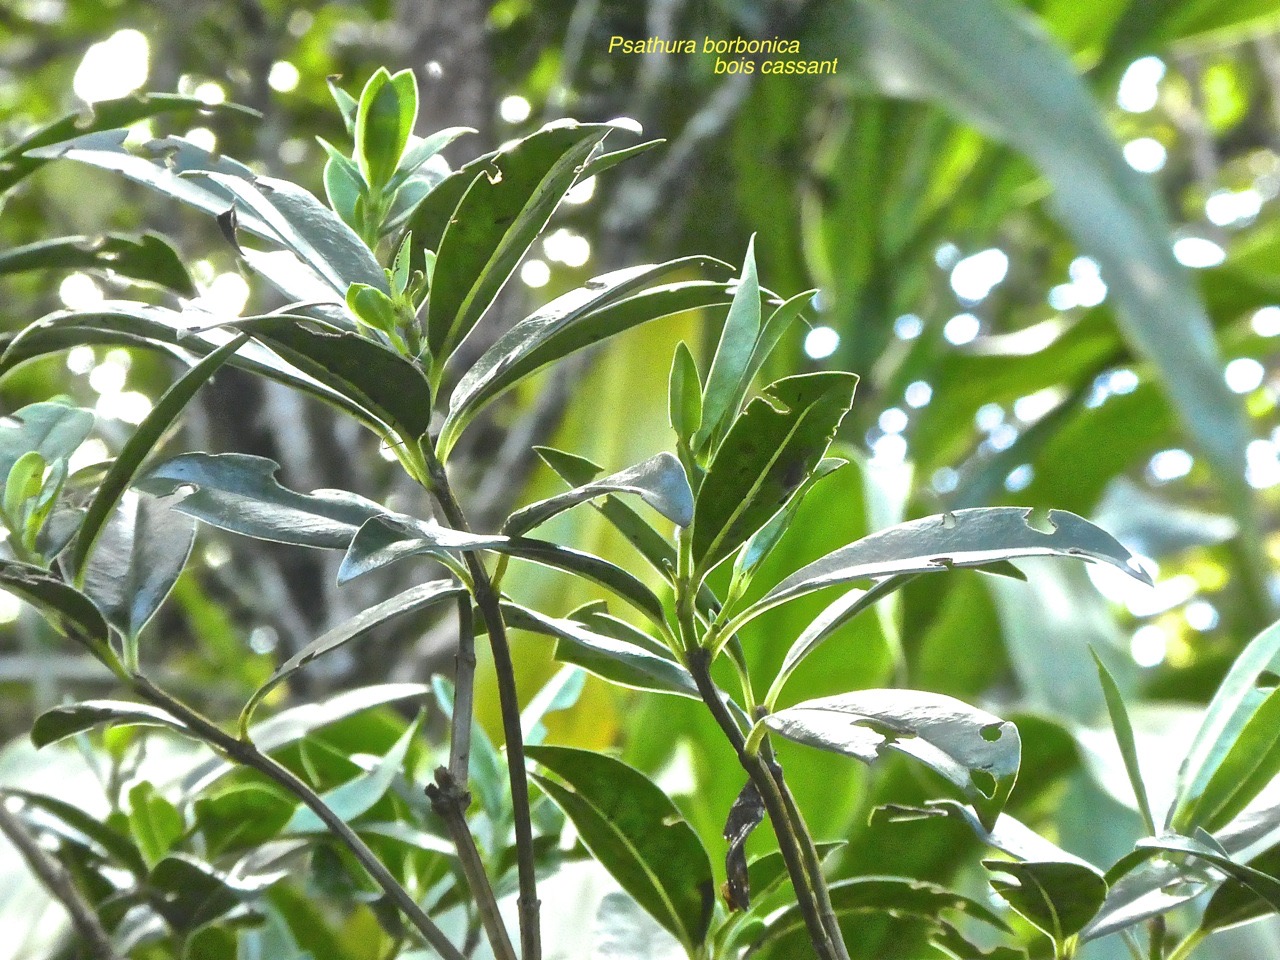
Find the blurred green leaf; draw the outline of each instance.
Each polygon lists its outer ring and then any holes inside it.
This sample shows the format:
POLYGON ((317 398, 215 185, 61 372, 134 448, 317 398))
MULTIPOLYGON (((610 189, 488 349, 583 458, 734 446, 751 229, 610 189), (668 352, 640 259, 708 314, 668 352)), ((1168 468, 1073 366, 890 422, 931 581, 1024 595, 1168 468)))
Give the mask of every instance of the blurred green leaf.
POLYGON ((118 275, 167 287, 185 297, 196 297, 197 291, 178 254, 164 237, 154 232, 147 232, 140 235, 113 233, 97 236, 71 236, 42 241, 0 252, 0 274, 34 270, 98 269, 110 271, 118 275))
POLYGON ((189 732, 186 725, 166 711, 147 704, 108 700, 92 700, 51 709, 37 717, 31 730, 31 740, 38 749, 98 726, 107 725, 136 725, 164 727, 185 734, 189 732))

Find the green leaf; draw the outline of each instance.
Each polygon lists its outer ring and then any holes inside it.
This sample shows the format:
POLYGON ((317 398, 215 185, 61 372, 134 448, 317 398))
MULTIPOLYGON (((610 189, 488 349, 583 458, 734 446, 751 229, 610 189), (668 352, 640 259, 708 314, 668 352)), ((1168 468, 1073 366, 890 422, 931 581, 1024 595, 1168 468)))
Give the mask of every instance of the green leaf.
POLYGON ((681 340, 676 349, 669 377, 668 404, 669 423, 680 442, 689 445, 702 422, 702 384, 695 360, 686 344, 681 340))
MULTIPOLYGON (((199 325, 207 322, 207 314, 186 313, 141 303, 113 302, 94 312, 60 311, 50 314, 13 336, 0 335, 0 377, 35 358, 82 345, 119 345, 156 349, 189 362, 189 354, 204 356, 236 337, 233 332, 219 328, 200 329, 199 325)), ((296 368, 263 344, 250 341, 229 361, 232 365, 315 396, 353 417, 383 437, 388 432, 386 425, 357 402, 296 368)))
POLYGON ((151 906, 176 932, 189 933, 225 915, 259 891, 245 883, 233 882, 206 863, 186 854, 178 854, 165 858, 156 865, 147 880, 146 889, 151 906))
MULTIPOLYGON (((839 918, 861 913, 892 914, 940 925, 943 912, 953 911, 983 922, 1001 931, 1007 931, 1007 927, 997 916, 979 902, 935 883, 903 877, 887 876, 864 876, 831 884, 830 893, 832 908, 839 918)), ((798 905, 792 905, 769 919, 762 937, 753 948, 753 952, 794 936, 804 930, 805 921, 798 905)))
MULTIPOLYGON (((350 822, 370 810, 388 791, 397 775, 402 773, 409 748, 418 734, 420 719, 409 726, 385 756, 381 758, 373 769, 323 794, 324 804, 345 822, 350 822)), ((300 806, 282 830, 286 833, 313 833, 328 830, 311 808, 300 806)))
POLYGON ((698 491, 693 529, 693 557, 697 570, 704 574, 742 545, 780 509, 817 467, 851 403, 857 376, 834 372, 789 377, 768 386, 761 397, 753 400, 729 429, 698 491))
POLYGON ((640 154, 644 153, 666 142, 662 139, 655 139, 617 150, 597 153, 590 158, 584 166, 579 176, 579 182, 603 173, 620 163, 640 154))
POLYGON ((1255 637, 1236 658, 1211 700, 1178 772, 1175 801, 1170 811, 1170 823, 1181 818, 1187 806, 1200 795, 1245 726, 1275 685, 1274 675, 1280 670, 1280 623, 1276 623, 1255 637))
POLYGON ((343 119, 348 134, 354 135, 355 131, 356 114, 358 109, 358 101, 348 93, 337 85, 338 76, 329 76, 326 80, 329 91, 343 119))
MULTIPOLYGON (((1200 921, 1199 930, 1206 934, 1231 928, 1277 912, 1280 908, 1260 895, 1239 879, 1232 877, 1225 881, 1207 902, 1200 921)), ((1249 860, 1246 866, 1267 876, 1274 877, 1280 875, 1280 846, 1273 846, 1249 860)))
POLYGON ((54 402, 40 402, 23 407, 0 421, 0 485, 5 484, 15 463, 28 452, 37 452, 48 463, 69 457, 89 435, 95 423, 93 411, 54 402))
POLYGON ((439 455, 446 456, 464 427, 489 402, 543 366, 645 322, 687 311, 715 306, 727 301, 723 283, 704 281, 683 281, 642 289, 657 278, 675 270, 718 267, 719 262, 703 258, 687 258, 655 266, 649 265, 616 271, 591 280, 586 285, 560 297, 510 328, 463 376, 450 396, 449 411, 438 442, 439 455))
POLYGON ((181 496, 172 506, 176 510, 217 527, 254 538, 328 549, 346 549, 364 522, 385 512, 382 506, 346 491, 324 490, 305 495, 281 487, 275 479, 280 466, 269 459, 240 454, 189 453, 175 457, 148 470, 134 485, 140 490, 158 497, 181 496))
POLYGON ((1070 57, 1034 24, 1029 12, 989 0, 956 4, 946 0, 893 0, 857 3, 853 27, 859 43, 850 60, 892 95, 938 102, 987 133, 1008 142, 1033 159, 1051 185, 1050 202, 1057 217, 1083 251, 1097 261, 1116 305, 1120 329, 1135 352, 1155 366, 1185 429, 1226 477, 1239 476, 1248 435, 1242 403, 1228 391, 1222 377, 1222 362, 1209 321, 1187 271, 1174 260, 1168 238, 1172 230, 1153 181, 1129 166, 1070 57))
POLYGON ((323 173, 326 197, 332 210, 351 228, 359 233, 361 227, 357 212, 357 201, 367 196, 366 184, 355 163, 322 138, 316 138, 328 155, 323 173))
POLYGON ((1035 510, 1017 507, 972 508, 911 521, 875 533, 824 556, 784 579, 750 609, 756 614, 788 600, 829 586, 910 573, 932 573, 951 569, 987 566, 1003 561, 1032 556, 1062 556, 1099 561, 1115 566, 1143 582, 1151 582, 1131 553, 1105 531, 1067 511, 1049 510, 1047 532, 1031 524, 1035 510))
POLYGON ((100 611, 87 596, 41 568, 14 561, 0 560, 0 586, 37 607, 57 629, 82 645, 100 661, 114 671, 119 670, 119 661, 110 644, 108 626, 100 611))
POLYGON ((555 657, 562 662, 574 664, 613 683, 635 689, 674 694, 693 699, 700 699, 696 685, 688 671, 678 663, 649 649, 621 639, 592 630, 575 620, 549 617, 513 603, 503 603, 504 619, 509 626, 558 638, 555 657))
POLYGON ((369 631, 398 616, 426 609, 442 601, 465 593, 464 588, 452 580, 434 580, 411 588, 389 599, 369 607, 309 643, 286 660, 251 697, 242 712, 240 721, 242 729, 246 728, 257 706, 272 689, 311 662, 362 636, 369 631))
POLYGON ((1015 725, 949 696, 921 691, 901 690, 866 690, 803 702, 765 717, 763 722, 771 729, 790 740, 849 756, 871 765, 887 750, 898 751, 927 765, 959 789, 976 810, 983 825, 991 830, 1016 781, 1021 755, 1021 742, 1015 725))
POLYGON ((97 844, 110 860, 136 874, 145 873, 146 868, 139 852, 129 837, 98 817, 91 815, 72 803, 47 795, 6 787, 5 795, 22 799, 23 805, 21 812, 37 809, 42 815, 41 820, 46 827, 51 817, 97 844))
POLYGON ((165 238, 153 231, 139 235, 112 233, 96 236, 68 236, 38 242, 0 252, 0 274, 15 273, 32 270, 103 269, 131 279, 144 281, 166 287, 186 297, 196 297, 197 291, 178 254, 165 238))
POLYGON ((274 786, 258 783, 247 783, 232 786, 195 799, 193 807, 195 821, 210 856, 217 857, 230 850, 248 850, 256 848, 275 838, 290 818, 295 807, 294 798, 274 786))
POLYGON ((137 725, 163 727, 189 735, 186 725, 162 709, 141 703, 107 700, 91 700, 54 708, 43 713, 35 720, 30 736, 33 744, 40 748, 102 725, 137 725))
POLYGON ((199 390, 246 341, 248 335, 243 335, 214 350, 168 389, 129 438, 111 466, 90 503, 72 549, 70 567, 76 573, 78 584, 83 584, 88 560, 100 533, 125 492, 164 434, 199 390))
POLYGON ((130 641, 135 641, 169 594, 186 565, 194 543, 195 524, 163 502, 144 496, 126 497, 103 529, 97 548, 87 563, 84 572, 84 590, 104 614, 108 622, 130 641))
POLYGON ((538 692, 521 712, 521 729, 524 743, 534 745, 542 743, 547 735, 547 729, 544 722, 546 715, 571 708, 578 702, 585 684, 586 672, 571 664, 558 671, 538 692))
POLYGON ((1218 830, 1235 818, 1280 771, 1280 688, 1274 688, 1275 678, 1269 678, 1269 683, 1273 688, 1238 732, 1198 794, 1190 794, 1172 818, 1172 825, 1178 832, 1188 832, 1197 826, 1208 830, 1218 830))
MULTIPOLYGON (((768 899, 785 884, 791 884, 784 858, 780 851, 775 850, 752 859, 748 865, 748 884, 754 908, 768 899)), ((846 846, 846 841, 816 843, 815 847, 820 861, 824 861, 834 852, 846 846)))
POLYGON ((429 430, 432 404, 430 384, 415 365, 389 348, 352 332, 335 330, 303 316, 272 315, 237 321, 235 326, 254 334, 292 365, 344 395, 378 417, 407 442, 415 441, 429 430))
POLYGON ((376 289, 363 284, 353 284, 347 292, 346 303, 351 312, 360 320, 368 326, 387 334, 392 334, 397 330, 398 318, 393 300, 387 295, 376 289))
POLYGON ((418 95, 416 80, 411 70, 405 70, 392 75, 384 68, 379 68, 370 78, 363 89, 356 114, 354 136, 356 147, 355 158, 366 181, 376 190, 382 189, 392 177, 400 161, 417 117, 418 95))
POLYGON ((707 379, 703 395, 702 423, 693 439, 692 447, 695 451, 713 453, 717 446, 714 441, 724 434, 737 415, 750 385, 749 367, 760 330, 761 315, 760 294, 755 261, 753 236, 748 246, 742 270, 707 379))
POLYGON ((466 134, 479 132, 473 128, 467 127, 448 127, 435 132, 421 139, 409 137, 408 148, 400 160, 396 171, 386 187, 389 192, 398 189, 425 165, 434 158, 453 141, 466 134))
POLYGON ((154 867, 173 849, 175 842, 185 833, 185 825, 181 815, 171 803, 155 791, 154 785, 147 781, 141 781, 133 786, 129 792, 129 821, 131 832, 148 866, 154 867))
POLYGON ((399 515, 384 514, 365 523, 351 544, 339 570, 338 580, 343 583, 405 557, 425 555, 443 558, 461 552, 488 550, 569 572, 601 585, 627 601, 656 623, 666 623, 662 603, 647 586, 622 568, 592 555, 536 539, 476 535, 446 528, 434 522, 424 522, 399 515))
POLYGON ((1092 646, 1090 652, 1095 662, 1115 737, 1146 829, 1154 836, 1157 831, 1140 768, 1133 728, 1119 688, 1092 646))
POLYGON ((1166 853, 1181 853, 1206 861, 1246 886, 1269 905, 1272 911, 1280 911, 1280 880, 1262 871, 1236 861, 1224 853, 1208 835, 1202 834, 1208 841, 1168 833, 1159 837, 1139 839, 1136 852, 1150 856, 1166 853))
POLYGON ((997 860, 983 860, 984 866, 995 872, 990 878, 991 884, 1013 909, 1052 940, 1058 948, 1085 927, 1101 908, 1108 891, 1107 881, 1095 870, 1076 863, 1062 862, 1028 862, 997 860))
POLYGON ((498 152, 471 183, 444 232, 437 253, 439 266, 428 298, 427 341, 432 355, 442 362, 467 335, 489 307, 577 177, 580 167, 612 128, 609 124, 579 124, 561 120, 498 152))
MULTIPOLYGON (((32 450, 20 456, 9 471, 3 490, 3 503, 4 513, 16 524, 21 524, 27 503, 39 494, 44 485, 44 477, 47 466, 45 459, 38 451, 32 450)), ((15 532, 22 536, 26 532, 20 526, 15 532)))
POLYGON ((255 117, 259 116, 258 111, 236 104, 227 103, 211 105, 196 97, 162 93, 135 93, 123 98, 101 101, 64 116, 31 132, 0 152, 0 194, 39 168, 49 159, 38 154, 38 150, 63 143, 73 138, 81 138, 104 132, 117 133, 122 141, 128 132, 120 129, 150 118, 170 113, 182 115, 207 115, 232 113, 255 117))
POLYGON ((342 220, 307 191, 288 181, 264 177, 245 178, 213 171, 193 171, 191 176, 216 183, 233 196, 238 206, 251 211, 267 227, 266 238, 283 246, 311 268, 335 293, 337 302, 343 302, 350 284, 360 282, 387 292, 388 288, 385 274, 364 241, 342 220))
POLYGON ((702 943, 712 916, 714 885, 710 861, 694 830, 660 789, 632 767, 604 755, 570 748, 540 746, 527 748, 528 755, 564 783, 535 775, 535 780, 573 822, 589 851, 639 904, 692 952, 702 943))
POLYGON ((610 493, 629 493, 637 496, 667 519, 678 526, 687 526, 693 519, 693 495, 680 460, 670 454, 662 453, 634 466, 523 508, 513 513, 503 525, 503 533, 512 536, 521 536, 567 509, 610 493))

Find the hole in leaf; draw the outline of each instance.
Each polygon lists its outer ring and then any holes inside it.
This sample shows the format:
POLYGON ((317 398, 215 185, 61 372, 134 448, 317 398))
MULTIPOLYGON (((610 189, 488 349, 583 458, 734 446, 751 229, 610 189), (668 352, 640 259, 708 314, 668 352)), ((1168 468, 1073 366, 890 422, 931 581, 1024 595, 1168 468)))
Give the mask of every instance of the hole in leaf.
POLYGON ((956 525, 956 518, 954 514, 950 512, 948 512, 943 515, 942 522, 942 527, 945 529, 954 529, 956 525))
POLYGON ((997 784, 995 777, 989 773, 979 770, 974 770, 970 772, 970 779, 975 788, 984 796, 988 798, 994 797, 996 793, 997 784))
POLYGON ((1258 675, 1255 681, 1255 685, 1258 689, 1267 690, 1273 689, 1280 685, 1280 676, 1274 672, 1269 670, 1263 670, 1258 675))
POLYGON ((1042 508, 1032 508, 1024 515, 1024 521, 1031 529, 1044 534, 1051 535, 1057 531, 1057 525, 1050 519, 1049 510, 1042 508))
POLYGON ((980 729, 980 734, 985 741, 990 742, 995 742, 999 741, 1003 734, 1003 722, 986 724, 980 729))

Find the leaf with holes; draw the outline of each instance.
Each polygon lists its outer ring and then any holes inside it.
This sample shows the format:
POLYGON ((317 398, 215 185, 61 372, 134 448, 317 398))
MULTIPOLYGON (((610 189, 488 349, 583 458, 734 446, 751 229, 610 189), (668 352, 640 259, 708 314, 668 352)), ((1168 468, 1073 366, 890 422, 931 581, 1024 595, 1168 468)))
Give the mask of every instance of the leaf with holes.
POLYGON ((955 699, 940 694, 908 690, 866 690, 803 702, 765 717, 764 722, 769 728, 791 740, 850 756, 869 764, 879 758, 884 750, 895 750, 923 762, 953 784, 976 809, 984 826, 993 826, 1012 789, 1017 776, 1021 755, 1020 737, 1014 724, 955 699))
POLYGON ((856 375, 834 372, 787 377, 766 387, 762 396, 753 400, 731 426, 719 448, 698 491, 692 537, 693 557, 697 569, 704 574, 730 555, 773 516, 803 484, 822 459, 840 423, 851 407, 856 375))
POLYGON ((528 756, 559 779, 535 775, 536 782, 564 811, 595 858, 648 913, 681 941, 691 955, 702 943, 713 913, 714 883, 710 860, 696 833, 661 789, 632 767, 602 754, 569 748, 540 746, 527 749, 528 756))
POLYGON ((932 573, 959 567, 981 567, 1023 557, 1062 556, 1109 563, 1145 583, 1150 583, 1150 576, 1140 568, 1135 557, 1113 537, 1085 519, 1065 511, 1051 510, 1048 514, 1048 531, 1032 525, 1034 511, 1019 506, 969 509, 907 522, 878 532, 828 554, 784 579, 751 608, 756 614, 791 599, 829 586, 910 573, 932 573))

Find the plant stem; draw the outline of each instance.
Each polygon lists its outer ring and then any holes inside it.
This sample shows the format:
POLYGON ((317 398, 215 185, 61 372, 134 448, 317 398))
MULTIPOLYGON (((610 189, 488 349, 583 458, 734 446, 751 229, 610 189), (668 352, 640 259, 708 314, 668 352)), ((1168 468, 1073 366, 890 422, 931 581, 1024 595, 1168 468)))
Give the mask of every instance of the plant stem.
POLYGON ((819 960, 850 960, 833 917, 829 918, 830 904, 824 879, 819 869, 815 874, 812 864, 817 862, 816 851, 812 857, 807 855, 801 837, 808 838, 802 822, 794 819, 777 769, 760 753, 750 753, 745 750, 745 738, 723 701, 710 675, 711 651, 696 646, 686 652, 687 665, 709 710, 738 755, 740 762, 760 794, 779 843, 779 847, 796 892, 798 904, 819 960))
POLYGON ((453 945, 412 896, 348 824, 339 817, 309 785, 271 757, 259 751, 252 742, 235 738, 191 708, 154 685, 150 680, 138 673, 130 677, 131 686, 139 696, 169 712, 188 726, 194 735, 220 751, 233 761, 256 770, 274 781, 308 807, 345 846, 431 947, 447 960, 465 960, 464 955, 453 945))
POLYGON ((1169 955, 1167 960, 1186 960, 1200 943, 1204 938, 1205 934, 1201 931, 1197 930, 1186 937, 1169 955))
POLYGON ((31 834, 18 816, 9 810, 5 803, 7 796, 0 791, 0 833, 11 843, 28 867, 49 893, 66 909, 77 936, 96 960, 121 960, 122 955, 114 948, 109 935, 100 922, 92 905, 83 897, 66 870, 31 834))
POLYGON ((1151 919, 1149 923, 1149 960, 1164 960, 1164 944, 1166 932, 1166 924, 1163 916, 1158 916, 1151 919))
POLYGON ((449 772, 456 783, 465 785, 469 780, 469 767, 471 736, 474 710, 474 678, 476 665, 474 623, 471 596, 464 591, 458 600, 459 639, 456 657, 454 704, 451 721, 449 772))
MULTIPOLYGON (((536 866, 519 701, 514 668, 499 599, 483 563, 475 552, 468 551, 464 555, 471 578, 475 600, 485 624, 493 657, 506 750, 514 820, 519 886, 518 903, 522 960, 541 960, 540 907, 536 885, 536 866)), ((428 446, 424 446, 430 472, 431 490, 450 525, 460 531, 469 532, 470 528, 464 513, 454 495, 444 468, 428 446)), ((455 703, 454 718, 462 714, 455 703)))
POLYGON ((442 767, 435 771, 435 783, 428 786, 426 792, 436 813, 443 819, 457 850, 462 869, 475 899, 476 906, 496 960, 517 960, 516 953, 501 917, 494 892, 485 871, 484 865, 465 817, 465 812, 470 802, 470 795, 463 785, 466 781, 457 780, 450 769, 442 767))

